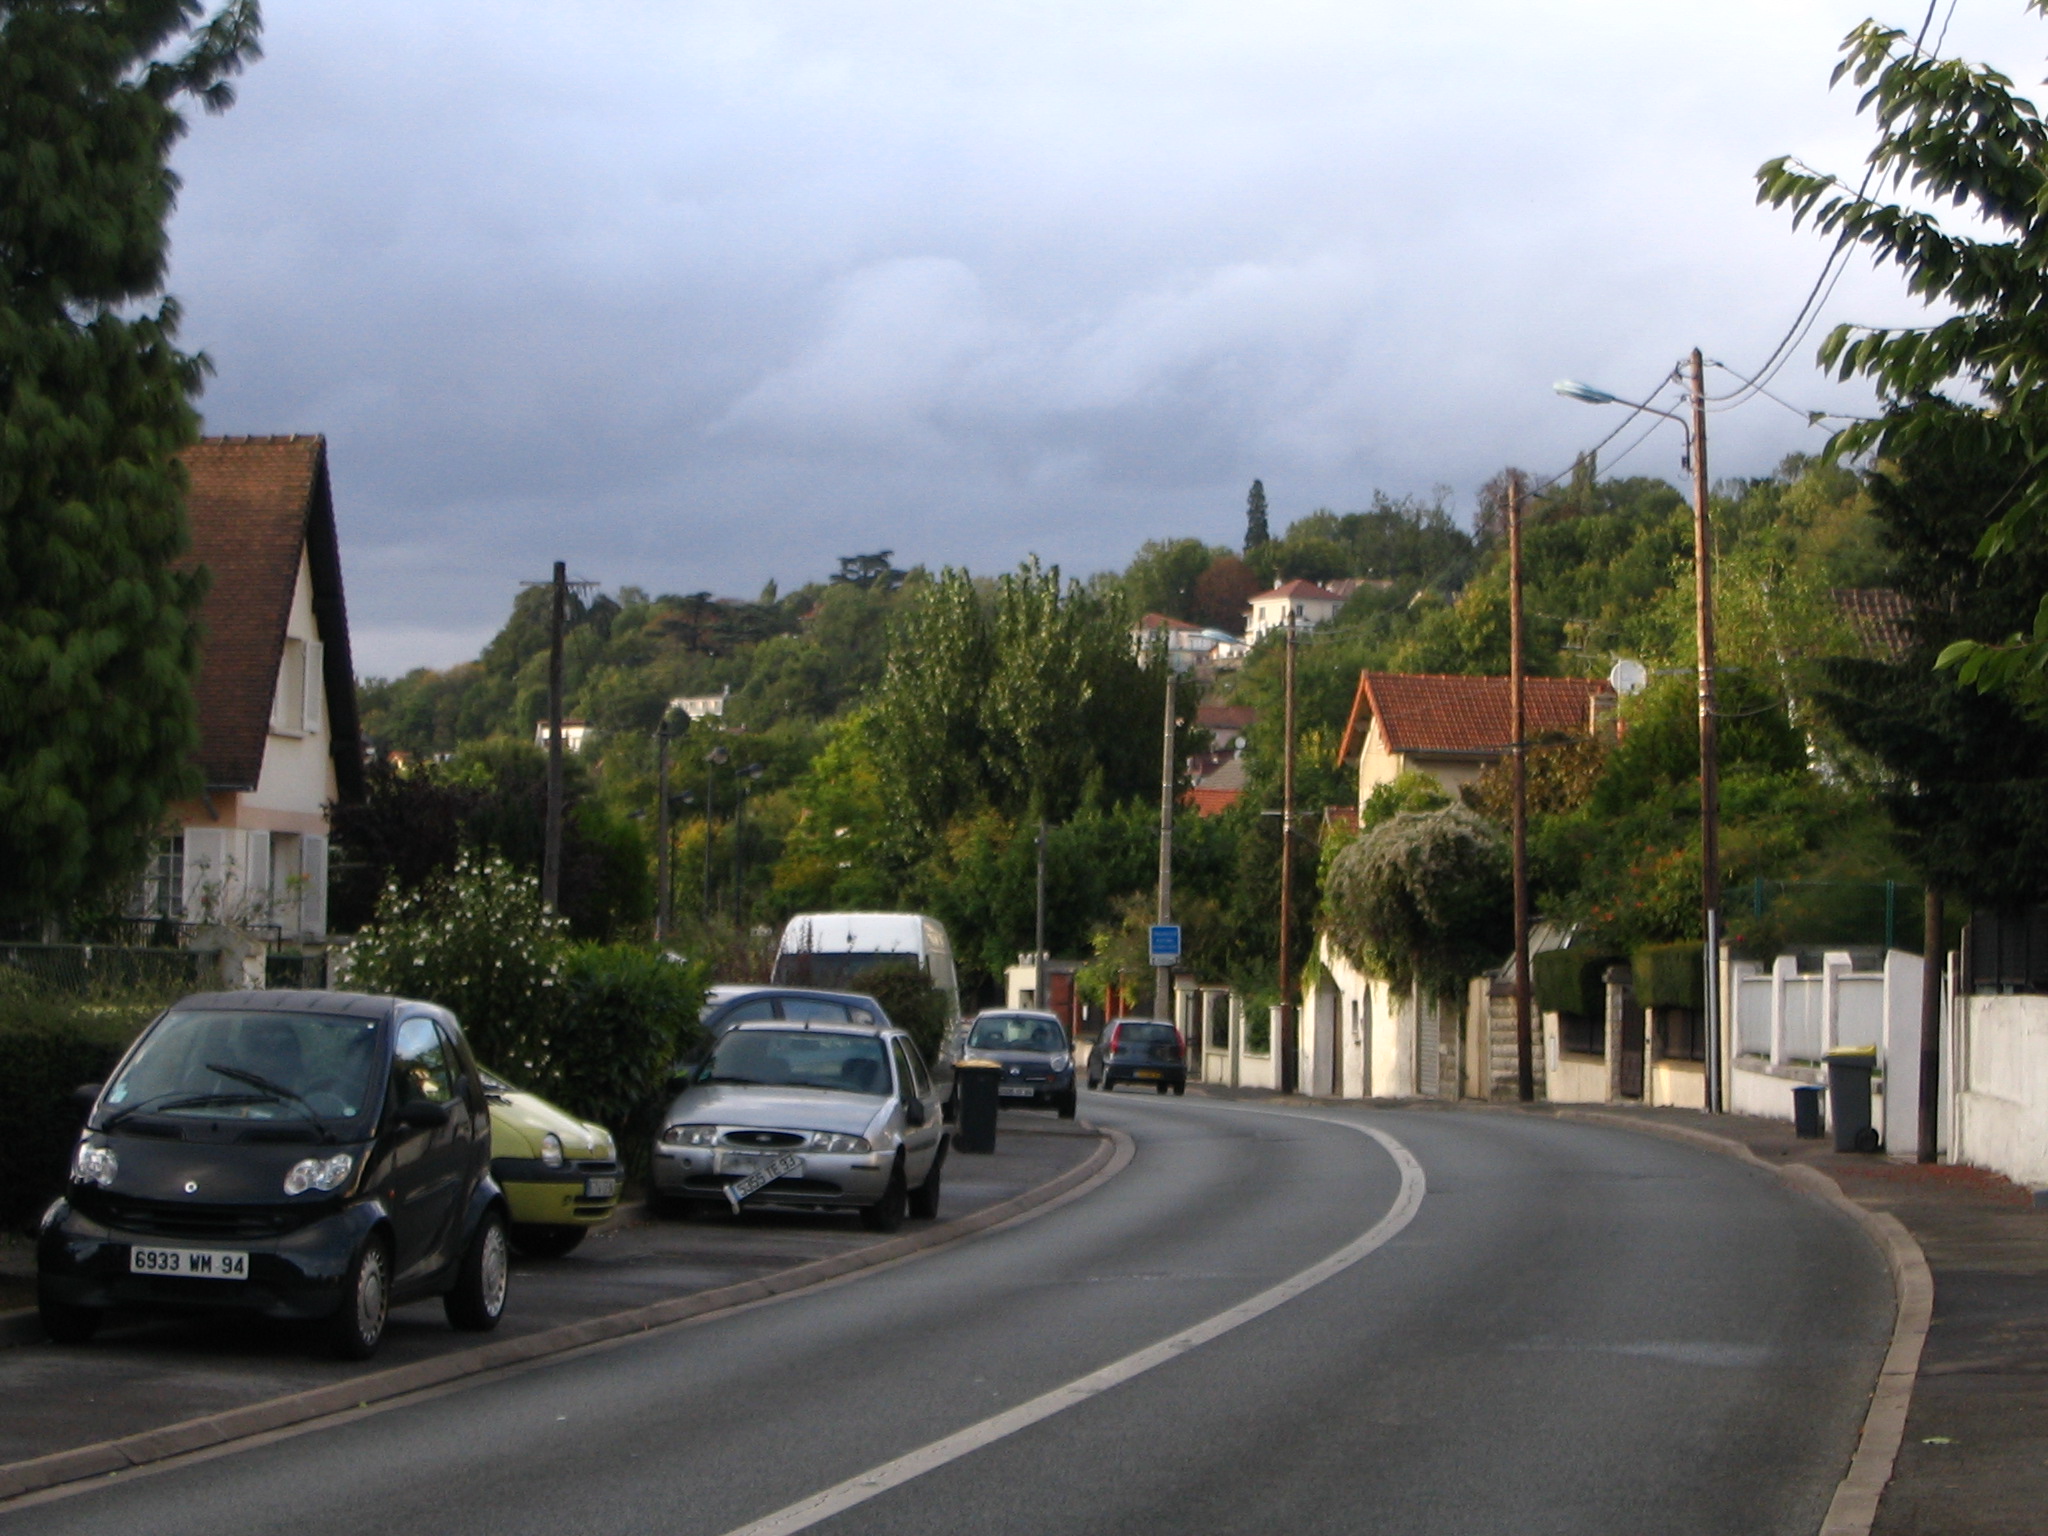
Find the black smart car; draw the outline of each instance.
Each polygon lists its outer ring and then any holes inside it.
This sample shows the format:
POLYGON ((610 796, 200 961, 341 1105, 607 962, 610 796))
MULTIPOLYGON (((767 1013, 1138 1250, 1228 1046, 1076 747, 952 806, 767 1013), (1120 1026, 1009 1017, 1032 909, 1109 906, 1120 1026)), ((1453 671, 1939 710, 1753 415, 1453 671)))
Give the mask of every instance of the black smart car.
POLYGON ((490 1173, 491 1126, 483 1079, 453 1016, 429 1004, 346 992, 253 992, 194 994, 165 1011, 130 1047, 106 1085, 91 1087, 93 1105, 77 1145, 67 1192, 44 1216, 38 1247, 38 1294, 42 1325, 59 1342, 83 1342, 114 1308, 148 1311, 232 1310, 319 1322, 339 1355, 361 1359, 377 1350, 391 1306, 438 1294, 454 1327, 482 1332, 496 1326, 506 1302, 509 1262, 505 1202, 490 1173))
POLYGON ((1126 1017, 1107 1024, 1090 1058, 1087 1071, 1089 1087, 1109 1091, 1121 1082, 1155 1087, 1158 1093, 1185 1094, 1187 1076, 1185 1047, 1177 1026, 1167 1022, 1126 1017))

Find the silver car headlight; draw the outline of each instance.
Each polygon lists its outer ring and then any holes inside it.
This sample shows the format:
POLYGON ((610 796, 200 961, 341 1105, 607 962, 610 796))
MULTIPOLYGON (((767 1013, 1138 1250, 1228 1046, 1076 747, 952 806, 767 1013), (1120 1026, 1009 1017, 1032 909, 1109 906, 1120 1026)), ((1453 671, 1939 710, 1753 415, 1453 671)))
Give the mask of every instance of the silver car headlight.
POLYGON ((847 1134, 816 1132, 811 1135, 809 1150, 821 1153, 848 1155, 864 1155, 872 1152, 872 1145, 864 1138, 847 1134))
POLYGON ((1049 1065, 1050 1071, 1056 1074, 1065 1071, 1070 1067, 1072 1059, 1067 1053, 1055 1054, 1050 1060, 1049 1065))
POLYGON ((286 1175, 283 1183, 284 1193, 295 1196, 310 1190, 329 1192, 341 1186, 353 1171, 354 1160, 351 1154, 341 1153, 324 1159, 305 1159, 295 1164, 286 1175))
POLYGON ((547 1168, 560 1168, 565 1160, 563 1145, 558 1135, 549 1131, 540 1138, 540 1160, 547 1168))
POLYGON ((666 1127, 659 1138, 664 1145, 679 1146, 709 1147, 715 1145, 718 1137, 718 1127, 714 1125, 694 1124, 677 1124, 666 1127))
POLYGON ((117 1176, 119 1169, 118 1159, 112 1148, 87 1141, 81 1140, 74 1157, 73 1178, 80 1183, 94 1183, 104 1188, 110 1186, 117 1176))

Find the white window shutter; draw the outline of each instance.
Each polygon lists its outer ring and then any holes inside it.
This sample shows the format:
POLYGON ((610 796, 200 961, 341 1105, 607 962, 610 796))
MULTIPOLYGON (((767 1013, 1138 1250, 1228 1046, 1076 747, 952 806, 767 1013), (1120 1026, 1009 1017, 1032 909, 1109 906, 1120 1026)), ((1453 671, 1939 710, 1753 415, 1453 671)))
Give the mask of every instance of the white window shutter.
POLYGON ((320 938, 325 936, 328 889, 328 838, 308 834, 301 839, 302 869, 305 881, 300 907, 300 924, 309 937, 320 938))
POLYGON ((324 647, 320 641, 307 641, 304 647, 303 730, 310 735, 322 727, 324 692, 323 655, 324 647))
POLYGON ((267 909, 273 896, 271 858, 271 834, 266 831, 252 831, 247 834, 246 861, 242 869, 237 904, 248 921, 262 923, 271 920, 267 909))
POLYGON ((188 920, 200 919, 208 888, 214 892, 216 901, 225 872, 226 856, 226 832, 218 829, 187 827, 184 833, 184 879, 180 900, 183 917, 188 920))

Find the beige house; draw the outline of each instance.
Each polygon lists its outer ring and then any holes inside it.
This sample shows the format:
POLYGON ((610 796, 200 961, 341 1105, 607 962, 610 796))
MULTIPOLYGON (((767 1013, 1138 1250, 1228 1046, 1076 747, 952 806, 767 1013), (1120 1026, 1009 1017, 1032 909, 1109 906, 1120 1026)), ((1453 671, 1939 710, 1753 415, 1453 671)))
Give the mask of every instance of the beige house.
POLYGON ((324 937, 327 923, 329 806, 362 795, 364 774, 340 563, 324 437, 296 436, 205 438, 181 456, 189 478, 190 564, 206 567, 212 582, 201 611, 202 655, 196 684, 204 790, 197 799, 175 806, 140 899, 141 915, 248 931, 261 938, 296 942, 324 937))
MULTIPOLYGON (((1340 764, 1357 752, 1360 806, 1376 787, 1412 770, 1432 776, 1453 798, 1478 780, 1485 767, 1507 755, 1514 738, 1509 677, 1382 673, 1362 672, 1339 752, 1340 764)), ((1588 734, 1613 708, 1616 695, 1605 680, 1528 678, 1525 706, 1528 740, 1588 734)))

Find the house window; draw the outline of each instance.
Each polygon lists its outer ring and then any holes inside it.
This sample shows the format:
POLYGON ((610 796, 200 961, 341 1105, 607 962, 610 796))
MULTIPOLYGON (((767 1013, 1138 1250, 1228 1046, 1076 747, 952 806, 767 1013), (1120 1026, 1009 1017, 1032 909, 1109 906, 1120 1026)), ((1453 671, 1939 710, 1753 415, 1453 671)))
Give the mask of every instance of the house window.
POLYGON ((1703 1018, 1700 1011, 1683 1007, 1661 1006, 1653 1009, 1655 1034, 1659 1058, 1667 1060, 1704 1061, 1706 1057, 1703 1018))
POLYGON ((272 733, 293 736, 303 735, 306 728, 306 641, 295 637, 285 639, 271 722, 272 733))
POLYGON ((1604 1019, 1570 1012, 1560 1012, 1559 1016, 1559 1043, 1561 1052, 1604 1057, 1606 1048, 1604 1019))
POLYGON ((184 836, 180 833, 158 839, 154 854, 139 883, 131 915, 140 917, 173 920, 181 916, 184 884, 184 836))

